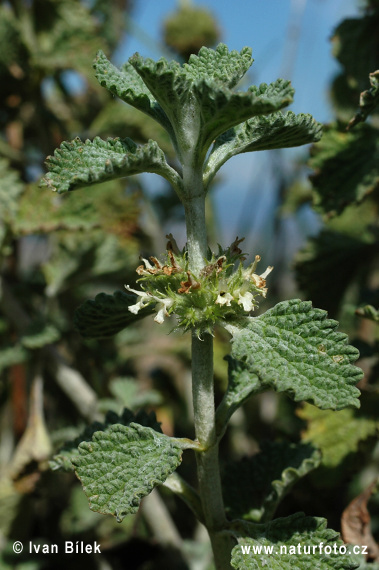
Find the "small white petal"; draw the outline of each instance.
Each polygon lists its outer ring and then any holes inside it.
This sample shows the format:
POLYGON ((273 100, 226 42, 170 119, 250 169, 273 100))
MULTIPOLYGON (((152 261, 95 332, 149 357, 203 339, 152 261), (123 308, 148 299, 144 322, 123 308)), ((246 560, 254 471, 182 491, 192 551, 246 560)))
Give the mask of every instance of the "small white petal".
POLYGON ((253 304, 254 299, 253 295, 249 292, 246 292, 242 294, 240 293, 239 295, 238 304, 242 305, 245 311, 249 312, 254 309, 254 302, 253 304))
POLYGON ((223 295, 219 294, 215 302, 217 304, 229 306, 231 306, 231 301, 233 300, 233 296, 229 293, 227 293, 223 295))
POLYGON ((274 266, 268 266, 264 273, 263 273, 259 276, 264 279, 269 275, 274 268, 272 267, 274 266))
POLYGON ((157 314, 153 321, 158 322, 156 323, 161 324, 164 322, 164 318, 165 316, 169 316, 167 309, 171 307, 173 303, 173 300, 169 298, 165 298, 163 299, 159 299, 157 304, 155 308, 156 311, 157 309, 157 314))

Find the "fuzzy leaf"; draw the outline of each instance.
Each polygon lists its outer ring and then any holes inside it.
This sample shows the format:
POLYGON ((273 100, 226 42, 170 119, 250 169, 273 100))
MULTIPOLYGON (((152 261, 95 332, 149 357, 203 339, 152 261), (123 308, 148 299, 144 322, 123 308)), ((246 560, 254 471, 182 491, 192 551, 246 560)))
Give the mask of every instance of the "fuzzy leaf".
POLYGON ((318 141, 322 135, 322 125, 316 122, 311 115, 302 114, 296 115, 292 112, 284 114, 279 112, 266 116, 254 117, 241 124, 234 127, 218 137, 213 147, 205 169, 206 185, 221 166, 231 157, 241 153, 254 151, 293 147, 318 141))
POLYGON ((101 85, 130 105, 131 105, 155 119, 167 129, 170 130, 170 124, 163 110, 138 74, 129 62, 125 63, 121 69, 116 68, 107 58, 103 52, 99 51, 95 60, 94 65, 96 72, 96 77, 101 85))
POLYGON ((379 187, 379 143, 378 130, 368 124, 360 124, 348 132, 340 132, 336 129, 332 128, 325 133, 320 143, 312 149, 313 156, 308 164, 316 170, 316 174, 312 176, 312 181, 315 191, 315 205, 321 212, 341 213, 348 204, 361 202, 369 194, 379 187))
POLYGON ((355 314, 361 317, 369 319, 377 323, 379 323, 379 310, 374 307, 371 305, 366 305, 356 310, 355 314))
POLYGON ((58 341, 61 335, 59 331, 54 325, 46 323, 44 320, 39 319, 32 322, 20 339, 21 344, 26 348, 31 349, 35 349, 40 348, 48 344, 51 344, 58 341))
POLYGON ((19 345, 10 346, 0 349, 0 372, 7 368, 16 364, 18 364, 27 360, 28 355, 27 351, 23 347, 19 345))
POLYGON ((356 114, 353 118, 349 123, 348 128, 351 128, 355 125, 360 122, 365 121, 369 114, 371 114, 374 110, 379 104, 379 70, 369 74, 370 80, 371 88, 367 90, 362 92, 360 96, 360 100, 359 109, 356 114))
POLYGON ((163 58, 157 62, 136 54, 129 60, 165 112, 175 131, 175 145, 184 151, 188 150, 188 145, 199 145, 199 153, 204 157, 213 139, 231 127, 254 116, 275 112, 292 102, 293 90, 289 81, 280 79, 269 85, 263 84, 258 87, 253 86, 244 92, 236 92, 232 89, 251 64, 250 51, 247 47, 240 52, 229 52, 225 45, 221 44, 214 50, 203 47, 198 56, 192 55, 188 63, 182 67, 176 62, 168 62, 163 58))
POLYGON ((6 234, 6 227, 13 222, 18 210, 18 201, 23 191, 23 184, 20 179, 17 171, 10 168, 7 160, 1 158, 0 161, 0 250, 4 238, 6 234))
POLYGON ((244 47, 240 52, 233 50, 229 52, 228 47, 224 44, 220 43, 215 50, 203 47, 199 51, 197 55, 193 54, 190 57, 188 63, 183 65, 187 75, 195 81, 202 79, 211 79, 219 82, 230 88, 235 87, 251 66, 254 60, 251 58, 252 50, 248 47, 244 47))
POLYGON ((109 139, 105 141, 96 136, 93 141, 87 140, 83 143, 78 137, 71 142, 63 142, 59 149, 55 149, 54 156, 47 157, 46 164, 49 171, 43 179, 43 184, 53 190, 64 192, 108 180, 136 174, 142 172, 153 172, 159 174, 166 174, 169 167, 166 162, 163 152, 154 141, 150 141, 144 145, 138 146, 130 139, 109 139))
POLYGON ((93 434, 91 442, 82 442, 79 446, 80 456, 73 458, 76 473, 83 485, 83 489, 89 500, 91 510, 104 514, 113 514, 120 523, 127 514, 135 513, 138 509, 141 499, 152 491, 155 486, 163 483, 171 473, 175 471, 181 461, 182 449, 177 441, 152 429, 132 422, 127 426, 116 424, 93 434))
POLYGON ((322 466, 334 469, 350 454, 357 453, 360 442, 376 434, 379 427, 379 422, 365 413, 360 413, 352 409, 347 409, 336 412, 332 412, 328 410, 320 410, 310 405, 306 405, 296 412, 300 418, 308 422, 307 428, 303 431, 302 436, 303 441, 310 442, 321 450, 322 454, 322 466))
POLYGON ((297 253, 295 268, 296 278, 299 286, 306 296, 316 305, 326 309, 329 313, 336 314, 343 300, 345 292, 361 269, 369 264, 376 254, 377 246, 364 240, 364 234, 353 236, 335 231, 324 229, 316 237, 310 238, 304 248, 297 253))
POLYGON ((294 91, 289 80, 279 79, 268 85, 264 83, 258 86, 252 86, 245 92, 234 92, 211 81, 204 79, 201 83, 197 83, 194 87, 194 93, 198 100, 202 118, 201 141, 202 147, 207 150, 212 141, 230 128, 250 118, 275 112, 292 103, 294 91))
POLYGON ((109 427, 116 424, 126 426, 133 422, 143 426, 152 428, 159 433, 162 433, 154 412, 148 414, 142 410, 135 414, 128 409, 124 409, 123 413, 119 415, 113 412, 108 412, 103 423, 97 421, 86 427, 82 433, 73 440, 65 443, 59 451, 52 459, 49 463, 51 470, 74 471, 74 467, 72 460, 79 457, 78 445, 84 441, 91 442, 94 433, 105 430, 109 427))
POLYGON ((326 527, 327 521, 321 518, 305 516, 300 512, 285 518, 279 518, 265 525, 246 524, 245 529, 246 535, 238 538, 238 545, 233 548, 231 566, 239 570, 260 570, 264 568, 268 570, 305 570, 310 568, 320 570, 353 570, 359 567, 358 559, 354 556, 347 554, 339 554, 338 549, 343 546, 343 542, 339 539, 339 534, 333 530, 326 527), (320 553, 320 544, 330 547, 330 553, 326 554, 323 549, 320 553), (334 552, 334 544, 336 544, 337 553, 334 552), (298 544, 301 551, 298 551, 298 544), (249 552, 245 551, 250 547, 249 552))
POLYGON ((86 300, 75 312, 74 324, 84 338, 101 338, 113 336, 132 323, 154 313, 154 304, 143 308, 136 314, 129 311, 129 307, 136 303, 137 296, 132 294, 127 294, 121 291, 117 291, 112 295, 101 293, 96 296, 94 300, 86 300))
POLYGON ((245 328, 229 325, 225 326, 233 336, 231 356, 235 359, 243 363, 243 368, 252 374, 254 383, 257 375, 263 389, 271 388, 279 392, 284 392, 296 401, 304 400, 312 402, 322 409, 339 409, 349 406, 359 407, 359 391, 355 386, 364 373, 352 364, 359 356, 358 350, 347 344, 347 335, 336 331, 338 324, 335 320, 328 319, 325 311, 313 308, 310 302, 303 302, 297 299, 280 303, 259 317, 246 319, 245 328))
POLYGON ((320 452, 310 444, 303 444, 297 445, 284 442, 266 442, 261 445, 261 452, 249 458, 227 464, 222 479, 225 504, 229 518, 235 518, 261 522, 267 521, 271 519, 279 503, 290 490, 297 481, 318 466, 321 458, 320 452))
POLYGON ((235 359, 228 355, 224 358, 228 363, 228 384, 227 389, 221 402, 216 411, 216 427, 218 435, 221 435, 226 428, 229 420, 233 413, 251 396, 260 392, 264 389, 257 375, 252 374, 247 366, 241 361, 235 359))

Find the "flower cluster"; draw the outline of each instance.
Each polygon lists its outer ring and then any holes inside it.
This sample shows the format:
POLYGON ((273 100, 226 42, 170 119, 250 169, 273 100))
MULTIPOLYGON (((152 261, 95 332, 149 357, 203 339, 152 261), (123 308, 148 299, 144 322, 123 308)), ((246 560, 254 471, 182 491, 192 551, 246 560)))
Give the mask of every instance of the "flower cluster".
POLYGON ((218 256, 209 252, 209 257, 199 275, 194 275, 189 269, 186 251, 180 252, 173 237, 169 233, 168 238, 166 263, 163 263, 156 258, 142 259, 143 263, 136 270, 140 278, 141 290, 132 289, 129 285, 125 285, 127 290, 137 295, 137 303, 129 307, 130 312, 137 314, 144 306, 154 303, 157 314, 154 319, 159 324, 163 323, 165 317, 175 313, 179 328, 186 330, 194 328, 199 335, 204 332, 212 332, 214 325, 219 322, 235 320, 254 310, 258 306, 257 297, 267 297, 266 278, 273 268, 269 267, 260 275, 255 273, 260 256, 256 256, 253 264, 246 268, 242 267, 245 257, 238 245, 244 240, 237 238, 225 251, 219 246, 218 256))

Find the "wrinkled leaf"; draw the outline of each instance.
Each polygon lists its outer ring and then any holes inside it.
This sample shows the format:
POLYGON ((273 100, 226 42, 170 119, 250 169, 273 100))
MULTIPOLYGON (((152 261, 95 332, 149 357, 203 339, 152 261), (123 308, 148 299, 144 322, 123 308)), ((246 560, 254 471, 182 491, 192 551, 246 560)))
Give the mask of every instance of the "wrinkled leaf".
POLYGON ((197 56, 193 54, 188 63, 182 67, 176 62, 168 62, 163 58, 157 62, 136 54, 129 60, 167 115, 175 131, 175 139, 179 148, 186 149, 189 143, 194 145, 199 144, 203 158, 213 139, 231 127, 253 116, 275 112, 292 102, 293 90, 289 81, 280 79, 270 85, 262 84, 258 87, 253 86, 244 92, 237 92, 232 89, 251 64, 251 50, 245 47, 241 52, 229 52, 225 44, 221 44, 214 50, 203 47, 197 56))
POLYGON ((268 570, 304 570, 308 569, 327 570, 355 570, 359 565, 356 557, 348 554, 338 554, 338 548, 344 546, 337 532, 326 527, 327 521, 321 518, 305 516, 300 512, 285 518, 279 518, 265 525, 246 524, 244 528, 245 536, 241 535, 238 539, 238 545, 232 549, 232 567, 241 570, 260 570, 264 568, 268 570), (320 544, 330 547, 330 553, 320 552, 320 544), (336 544, 337 553, 334 553, 334 544, 336 544), (297 551, 300 544, 301 552, 297 551))
POLYGON ((360 98, 359 109, 356 114, 353 118, 349 123, 348 128, 352 128, 352 127, 360 122, 365 121, 369 114, 371 114, 379 104, 379 70, 369 74, 370 80, 371 88, 361 93, 360 98))
POLYGON ((320 307, 335 315, 342 303, 346 290, 361 268, 367 265, 372 257, 376 255, 377 246, 363 240, 361 236, 353 236, 330 230, 322 230, 318 236, 310 239, 302 250, 297 254, 295 268, 296 278, 300 288, 315 305, 320 307))
POLYGON ((170 124, 163 110, 138 74, 129 62, 125 63, 120 70, 111 64, 103 52, 99 50, 94 65, 97 79, 101 85, 130 105, 149 115, 169 130, 171 129, 170 124))
POLYGON ((311 302, 303 302, 297 299, 280 303, 259 317, 246 319, 244 327, 229 325, 225 326, 233 336, 231 356, 236 360, 243 363, 243 369, 251 374, 254 384, 257 376, 263 389, 273 389, 279 392, 284 392, 296 401, 304 400, 312 402, 322 409, 339 409, 349 406, 359 407, 359 391, 355 386, 363 374, 361 370, 353 365, 360 353, 347 343, 347 335, 336 331, 338 324, 335 320, 327 319, 327 312, 312 307, 311 302))
POLYGON ((0 349, 0 372, 6 368, 23 362, 28 358, 28 353, 25 348, 19 345, 10 346, 0 349))
POLYGON ((235 518, 261 522, 270 520, 280 502, 298 480, 317 467, 320 462, 320 452, 310 444, 292 444, 285 442, 267 442, 261 444, 261 450, 257 455, 227 464, 222 477, 224 500, 227 512, 230 518, 235 518))
POLYGON ((310 442, 321 450, 322 454, 322 465, 331 468, 336 468, 349 454, 357 452, 360 442, 365 440, 369 437, 375 435, 378 429, 378 422, 374 419, 365 415, 361 415, 353 409, 347 409, 336 412, 325 410, 320 410, 310 405, 306 405, 297 411, 300 418, 308 422, 307 428, 303 431, 302 438, 304 442, 310 442))
POLYGON ((31 349, 35 349, 40 348, 48 344, 51 344, 58 341, 61 336, 59 330, 55 326, 44 321, 39 319, 31 323, 20 339, 21 344, 26 348, 31 349))
POLYGON ((379 310, 374 307, 370 305, 367 305, 363 307, 356 310, 356 315, 365 318, 372 320, 375 322, 379 323, 379 310))
POLYGON ((296 115, 291 112, 284 114, 279 112, 266 116, 254 117, 241 124, 236 126, 219 136, 216 140, 206 165, 205 174, 207 184, 222 165, 231 157, 241 153, 299 146, 305 144, 318 141, 322 135, 322 125, 316 122, 311 115, 302 114, 296 115))
POLYGON ((145 317, 154 313, 154 304, 143 308, 136 314, 129 311, 129 307, 136 304, 137 296, 132 294, 128 294, 121 291, 117 291, 112 295, 102 293, 98 294, 94 300, 87 300, 76 310, 74 321, 75 326, 83 337, 88 338, 102 338, 112 336, 116 334, 129 325, 145 317))
POLYGON ((121 415, 112 412, 108 412, 103 423, 97 421, 86 427, 82 433, 72 441, 66 442, 56 455, 55 455, 49 463, 52 470, 74 471, 72 459, 79 456, 78 446, 82 441, 90 442, 94 433, 105 430, 114 424, 127 426, 133 422, 146 427, 149 427, 160 433, 162 433, 154 412, 148 414, 144 411, 140 411, 136 414, 125 408, 121 415))
POLYGON ((361 202, 365 197, 379 187, 379 143, 378 130, 368 124, 362 123, 349 132, 341 132, 334 127, 327 130, 319 144, 312 149, 312 156, 308 164, 317 171, 311 178, 315 194, 315 205, 317 209, 325 213, 341 213, 348 204, 361 202))
POLYGON ((109 139, 105 141, 96 136, 93 141, 87 140, 83 143, 78 137, 71 142, 63 142, 59 149, 55 149, 54 156, 47 157, 46 164, 49 171, 43 179, 42 183, 51 189, 60 192, 64 192, 113 179, 132 175, 143 172, 150 172, 165 175, 170 168, 167 164, 163 153, 155 141, 150 141, 144 145, 138 146, 130 139, 109 139))
POLYGON ((90 442, 82 442, 79 446, 80 455, 71 459, 75 466, 75 471, 81 482, 85 493, 89 499, 90 509, 103 514, 113 514, 120 523, 127 514, 135 513, 138 509, 141 499, 152 491, 155 486, 163 483, 170 474, 174 472, 181 462, 182 449, 177 441, 148 427, 144 427, 136 423, 132 423, 127 426, 117 424, 110 426, 103 431, 95 432, 90 442))

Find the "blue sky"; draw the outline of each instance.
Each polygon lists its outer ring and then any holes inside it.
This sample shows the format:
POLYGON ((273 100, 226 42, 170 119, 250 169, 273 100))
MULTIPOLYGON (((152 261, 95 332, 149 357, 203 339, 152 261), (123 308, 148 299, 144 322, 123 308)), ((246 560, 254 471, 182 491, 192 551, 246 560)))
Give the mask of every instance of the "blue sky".
MULTIPOLYGON (((252 47, 255 61, 249 73, 250 83, 272 82, 279 77, 290 78, 296 91, 294 102, 290 109, 297 113, 311 113, 319 122, 329 122, 333 116, 328 99, 328 85, 339 66, 332 55, 331 37, 334 29, 342 19, 358 15, 358 0, 201 0, 192 3, 207 7, 215 16, 221 29, 221 40, 231 49, 241 50, 246 45, 252 47), (297 41, 292 38, 299 31, 297 41)), ((276 198, 271 161, 266 151, 238 156, 229 161, 220 172, 222 178, 214 194, 214 207, 218 222, 223 229, 221 238, 224 243, 233 239, 242 225, 248 237, 247 242, 248 250, 261 252, 263 239, 267 241, 267 230, 272 221, 276 198)), ((132 16, 134 27, 120 47, 115 57, 115 63, 119 65, 125 61, 137 50, 145 56, 157 59, 162 56, 161 27, 164 18, 178 6, 178 0, 139 0, 132 16)), ((288 222, 289 234, 285 239, 293 244, 291 249, 295 250, 305 235, 316 231, 318 225, 316 216, 309 210, 304 212, 303 219, 296 223, 288 222)), ((152 192, 160 186, 159 180, 152 174, 149 182, 152 192)), ((290 151, 284 151, 284 162, 290 161, 294 153, 290 151)))

